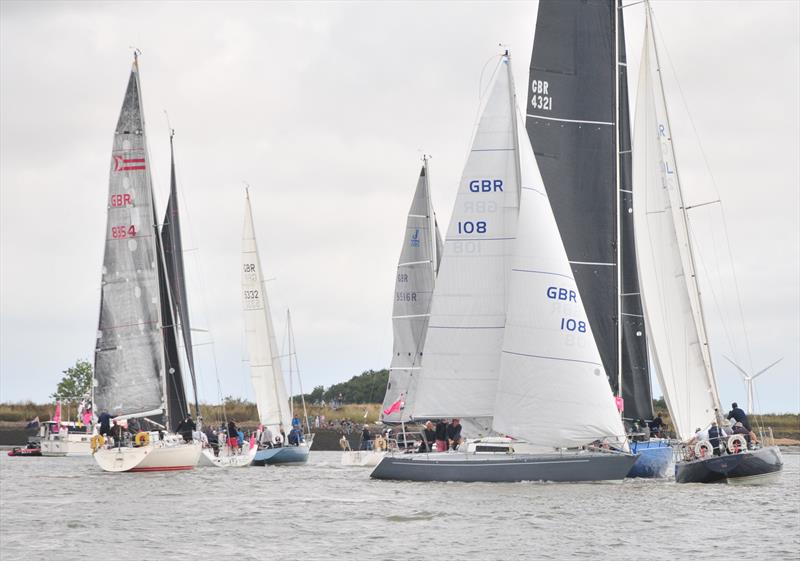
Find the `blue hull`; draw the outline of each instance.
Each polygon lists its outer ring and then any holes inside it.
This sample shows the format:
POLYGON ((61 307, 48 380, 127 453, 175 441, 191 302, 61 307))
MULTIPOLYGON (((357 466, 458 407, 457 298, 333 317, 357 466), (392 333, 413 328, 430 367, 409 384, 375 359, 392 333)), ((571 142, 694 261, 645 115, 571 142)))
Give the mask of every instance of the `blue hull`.
POLYGON ((284 447, 263 449, 258 451, 255 456, 252 465, 261 466, 266 465, 283 464, 304 463, 308 460, 309 447, 305 446, 286 446, 284 447))
POLYGON ((673 450, 667 441, 660 440, 653 440, 645 442, 631 442, 631 452, 640 456, 627 475, 630 478, 636 477, 643 478, 662 478, 667 476, 673 457, 673 450))

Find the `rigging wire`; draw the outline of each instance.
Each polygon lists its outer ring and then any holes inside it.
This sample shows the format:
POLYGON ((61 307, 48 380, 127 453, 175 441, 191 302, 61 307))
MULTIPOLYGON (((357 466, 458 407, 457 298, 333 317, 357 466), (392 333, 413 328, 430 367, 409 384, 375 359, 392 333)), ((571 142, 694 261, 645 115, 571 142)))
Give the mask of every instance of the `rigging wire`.
MULTIPOLYGON (((712 186, 718 199, 720 199, 720 210, 723 226, 722 231, 724 235, 732 276, 736 302, 744 340, 749 367, 752 369, 752 358, 749 338, 745 322, 738 279, 733 258, 733 254, 728 234, 729 230, 725 211, 718 185, 711 169, 707 155, 704 149, 695 123, 690 111, 677 73, 671 59, 664 36, 659 27, 660 42, 675 80, 685 112, 692 127, 702 158, 711 181, 712 186)), ((654 19, 655 26, 658 27, 658 22, 654 19)), ((735 351, 735 346, 732 345, 731 350, 735 351)))

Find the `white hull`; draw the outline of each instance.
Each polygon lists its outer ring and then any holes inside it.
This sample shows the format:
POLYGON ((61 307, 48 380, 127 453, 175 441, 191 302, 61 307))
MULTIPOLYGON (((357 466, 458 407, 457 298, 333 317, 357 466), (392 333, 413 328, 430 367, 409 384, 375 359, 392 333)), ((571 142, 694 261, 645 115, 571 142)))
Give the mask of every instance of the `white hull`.
POLYGON ((386 454, 386 451, 374 451, 365 450, 361 451, 346 451, 342 453, 341 465, 351 467, 373 467, 377 466, 386 454))
POLYGON ((92 454, 91 445, 91 434, 79 435, 81 434, 69 434, 67 438, 63 439, 58 435, 51 435, 46 439, 43 438, 40 443, 41 447, 42 456, 54 457, 75 456, 88 456, 92 454))
POLYGON ((214 456, 212 448, 203 448, 199 459, 198 467, 220 467, 224 468, 235 467, 247 467, 251 464, 258 450, 257 446, 253 446, 244 453, 230 455, 224 447, 220 450, 219 456, 214 456))
POLYGON ((193 469, 197 465, 201 452, 201 447, 199 443, 183 444, 166 444, 159 442, 138 447, 103 448, 97 451, 94 455, 95 460, 104 471, 115 472, 169 471, 193 469))

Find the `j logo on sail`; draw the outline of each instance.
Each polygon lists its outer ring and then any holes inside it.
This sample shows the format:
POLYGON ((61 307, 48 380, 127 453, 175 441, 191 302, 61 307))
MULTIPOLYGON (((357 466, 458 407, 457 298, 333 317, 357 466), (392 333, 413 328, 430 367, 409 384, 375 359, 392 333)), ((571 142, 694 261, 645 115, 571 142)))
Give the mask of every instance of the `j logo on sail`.
POLYGON ((419 247, 420 243, 419 238, 419 229, 417 228, 412 236, 410 240, 410 243, 411 247, 419 247))

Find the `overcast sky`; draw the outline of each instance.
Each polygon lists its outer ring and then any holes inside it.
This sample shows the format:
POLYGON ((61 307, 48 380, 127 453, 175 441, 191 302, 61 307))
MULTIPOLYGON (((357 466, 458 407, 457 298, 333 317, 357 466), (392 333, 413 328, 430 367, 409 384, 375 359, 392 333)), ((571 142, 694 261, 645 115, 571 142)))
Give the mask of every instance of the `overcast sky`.
MULTIPOLYGON (((524 100, 537 8, 536 2, 348 3, 87 3, 1 2, 0 6, 0 401, 46 400, 66 368, 78 358, 93 359, 99 300, 111 144, 135 46, 141 49, 140 69, 153 176, 159 208, 165 207, 169 169, 167 111, 174 130, 193 324, 212 333, 198 336, 199 348, 201 400, 214 402, 218 396, 214 356, 223 394, 253 399, 246 366, 240 298, 240 249, 244 201, 243 181, 249 182, 261 254, 281 343, 287 306, 291 308, 305 390, 346 380, 363 370, 386 368, 390 362, 393 279, 422 150, 432 155, 431 182, 440 225, 446 230, 478 108, 482 71, 504 43, 510 47, 520 96, 524 100)), ((800 239, 799 2, 791 0, 768 2, 654 2, 662 47, 672 63, 666 74, 678 158, 689 204, 722 199, 741 300, 742 323, 718 204, 691 211, 701 257, 711 343, 723 403, 746 400, 741 379, 722 354, 756 370, 783 356, 784 360, 756 383, 761 411, 800 411, 800 239)), ((632 108, 641 46, 644 7, 625 8, 632 108)))

